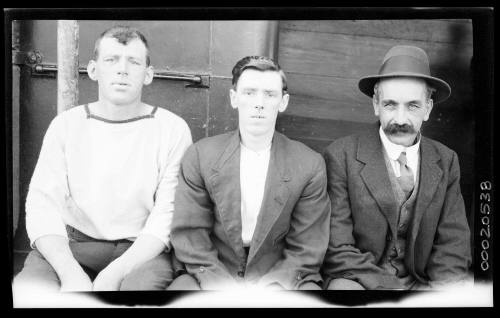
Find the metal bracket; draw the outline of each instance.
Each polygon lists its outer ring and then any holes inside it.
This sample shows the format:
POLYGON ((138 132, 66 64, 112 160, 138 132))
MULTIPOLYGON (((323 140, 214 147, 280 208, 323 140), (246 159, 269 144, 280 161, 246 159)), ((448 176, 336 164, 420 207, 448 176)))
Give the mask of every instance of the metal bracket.
POLYGON ((187 81, 186 87, 199 88, 209 88, 210 82, 210 75, 200 75, 185 73, 175 72, 162 69, 155 69, 154 74, 154 78, 158 78, 172 80, 183 81, 187 81))
POLYGON ((13 50, 12 59, 12 64, 17 65, 23 65, 32 66, 36 64, 41 64, 43 60, 43 56, 41 52, 38 50, 33 50, 28 52, 20 51, 16 51, 18 50, 14 51, 13 50))

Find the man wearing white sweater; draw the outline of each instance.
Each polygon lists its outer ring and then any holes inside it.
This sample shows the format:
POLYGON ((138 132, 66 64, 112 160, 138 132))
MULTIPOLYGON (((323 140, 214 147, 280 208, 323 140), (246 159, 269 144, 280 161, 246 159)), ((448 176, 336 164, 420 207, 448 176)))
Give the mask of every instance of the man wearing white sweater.
POLYGON ((126 27, 113 27, 102 34, 96 41, 93 58, 88 64, 88 77, 98 82, 98 101, 74 107, 58 115, 51 123, 46 133, 36 167, 32 177, 26 201, 26 226, 32 249, 21 272, 14 279, 14 287, 35 286, 74 291, 125 290, 164 290, 173 278, 169 238, 174 198, 180 161, 186 149, 192 142, 190 130, 183 119, 167 110, 146 104, 141 102, 142 87, 152 82, 153 74, 147 41, 139 31, 126 27))

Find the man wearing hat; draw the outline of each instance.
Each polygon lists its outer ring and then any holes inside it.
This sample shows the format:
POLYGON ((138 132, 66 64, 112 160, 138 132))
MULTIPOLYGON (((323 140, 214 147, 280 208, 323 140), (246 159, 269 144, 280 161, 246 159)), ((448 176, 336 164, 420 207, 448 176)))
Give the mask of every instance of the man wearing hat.
POLYGON ((328 176, 328 191, 332 202, 331 235, 328 249, 322 269, 325 289, 413 289, 446 287, 465 278, 471 262, 470 249, 470 231, 467 223, 464 204, 460 189, 460 170, 456 153, 442 144, 421 135, 421 124, 428 119, 434 104, 441 102, 449 97, 451 90, 447 83, 430 75, 428 56, 422 49, 411 46, 395 46, 388 51, 378 74, 362 78, 359 82, 359 89, 372 99, 375 114, 380 121, 366 132, 338 139, 324 150, 328 176))

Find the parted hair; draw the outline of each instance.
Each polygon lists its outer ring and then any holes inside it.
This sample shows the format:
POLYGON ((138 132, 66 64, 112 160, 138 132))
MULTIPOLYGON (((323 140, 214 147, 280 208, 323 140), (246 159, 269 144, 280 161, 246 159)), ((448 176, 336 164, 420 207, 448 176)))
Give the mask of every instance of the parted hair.
POLYGON ((138 30, 134 28, 126 26, 114 26, 104 31, 98 38, 95 43, 93 55, 93 59, 97 60, 99 52, 99 46, 102 39, 106 37, 114 38, 120 43, 124 45, 128 44, 131 40, 136 39, 141 40, 144 44, 146 48, 146 65, 149 66, 150 64, 150 53, 149 46, 147 40, 143 34, 138 30))
POLYGON ((284 95, 287 91, 287 82, 286 75, 277 62, 272 59, 268 57, 262 56, 246 56, 238 61, 235 65, 232 70, 232 84, 235 89, 239 79, 242 73, 247 69, 254 69, 260 71, 274 71, 279 73, 282 79, 282 91, 284 95))

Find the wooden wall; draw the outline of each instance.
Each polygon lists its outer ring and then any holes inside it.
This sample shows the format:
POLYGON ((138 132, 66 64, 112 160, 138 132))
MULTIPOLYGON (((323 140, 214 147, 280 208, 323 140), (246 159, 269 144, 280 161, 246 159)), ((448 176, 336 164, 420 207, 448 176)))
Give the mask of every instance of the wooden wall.
MULTIPOLYGON (((138 28, 148 39, 151 52, 151 61, 153 68, 206 76, 210 78, 208 87, 193 87, 184 82, 155 78, 152 84, 143 89, 143 101, 169 110, 185 119, 191 130, 193 141, 237 128, 237 111, 231 108, 228 95, 231 84, 231 69, 238 60, 247 55, 274 55, 277 36, 278 21, 157 21, 79 20, 79 64, 85 67, 92 56, 95 39, 105 30, 114 25, 126 25, 138 28)), ((13 147, 20 148, 14 163, 17 176, 14 190, 13 215, 15 233, 14 246, 15 251, 26 251, 30 249, 25 227, 25 202, 30 182, 38 157, 46 130, 52 120, 57 114, 57 82, 54 74, 34 75, 28 66, 22 65, 20 69, 20 79, 13 91, 18 91, 20 101, 14 112, 20 127, 14 131, 13 147)), ((24 20, 19 23, 15 38, 19 42, 18 49, 24 52, 39 50, 43 57, 42 63, 57 64, 57 20, 24 20)), ((97 83, 90 80, 86 74, 79 74, 79 105, 97 100, 97 83)))
POLYGON ((434 106, 430 120, 423 125, 423 134, 442 142, 458 153, 462 172, 461 185, 470 221, 472 206, 472 188, 474 173, 474 110, 470 66, 473 51, 472 38, 472 22, 468 20, 322 20, 311 21, 301 20, 299 21, 281 21, 279 28, 279 62, 288 77, 291 98, 288 110, 278 118, 278 129, 290 137, 302 141, 320 152, 336 138, 358 132, 377 120, 374 114, 370 99, 359 91, 358 82, 361 77, 377 73, 384 56, 392 46, 402 44, 419 46, 427 52, 431 65, 431 74, 447 81, 452 88, 452 94, 448 101, 434 106))
MULTIPOLYGON (((343 20, 279 21, 278 61, 288 75, 291 100, 287 111, 278 118, 277 129, 293 139, 301 141, 320 152, 335 139, 358 131, 376 121, 369 98, 358 91, 357 82, 360 77, 377 72, 381 61, 389 48, 397 44, 411 44, 419 46, 428 52, 433 74, 446 80, 452 86, 452 96, 448 101, 435 107, 425 127, 425 134, 442 142, 458 153, 462 171, 462 190, 470 217, 474 161, 474 123, 470 67, 472 55, 472 25, 470 20, 368 20, 363 21, 343 20)), ((144 91, 145 101, 165 107, 182 116, 189 124, 195 140, 237 128, 237 113, 229 105, 228 91, 231 84, 230 72, 233 64, 243 56, 273 51, 274 47, 267 35, 276 21, 146 21, 132 21, 131 25, 140 28, 150 40, 153 65, 158 68, 211 75, 210 88, 186 88, 185 83, 157 80, 144 91)), ((51 77, 33 77, 27 68, 21 68, 19 154, 19 198, 20 222, 14 248, 21 250, 29 249, 24 227, 24 201, 46 128, 55 114, 56 81, 51 77)), ((44 54, 44 62, 56 62, 56 33, 55 20, 22 21, 21 51, 39 50, 44 54)), ((98 34, 116 22, 82 20, 80 24, 80 63, 85 65, 90 57, 94 41, 98 34)), ((80 104, 96 99, 96 84, 82 74, 80 80, 80 104)))

